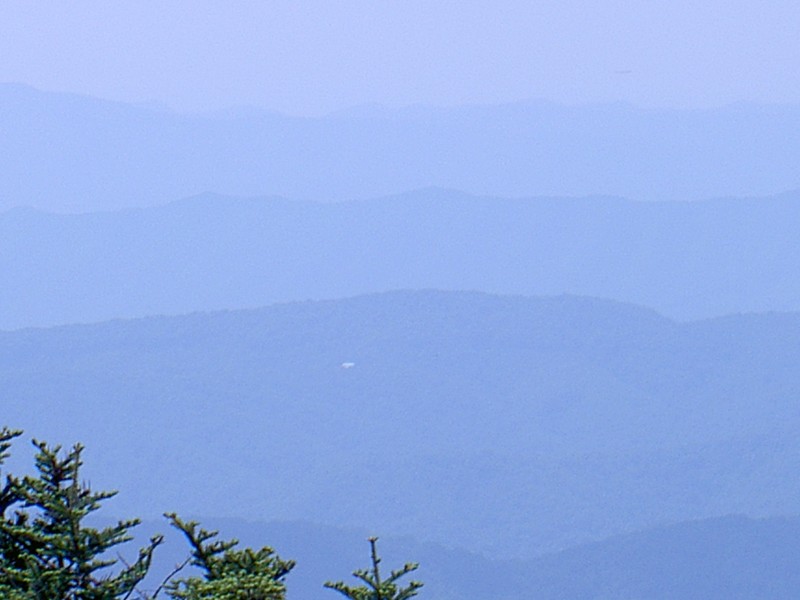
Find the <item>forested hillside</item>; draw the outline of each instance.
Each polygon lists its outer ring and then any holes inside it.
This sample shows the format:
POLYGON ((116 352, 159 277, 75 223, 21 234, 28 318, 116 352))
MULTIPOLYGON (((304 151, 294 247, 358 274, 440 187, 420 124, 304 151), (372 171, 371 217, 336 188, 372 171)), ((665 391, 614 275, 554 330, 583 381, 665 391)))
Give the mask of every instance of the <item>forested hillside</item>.
MULTIPOLYGON (((422 564, 417 574, 426 583, 419 597, 434 600, 494 600, 501 597, 505 600, 595 600, 603 598, 646 598, 650 600, 749 600, 759 598, 794 600, 800 589, 800 521, 796 518, 753 520, 737 516, 676 524, 617 537, 528 560, 496 560, 434 544, 421 544, 410 539, 380 538, 385 564, 400 564, 410 558, 422 564)), ((211 520, 209 524, 254 546, 269 542, 284 555, 297 559, 297 565, 287 580, 288 598, 301 600, 336 596, 322 589, 319 581, 339 577, 355 564, 363 564, 366 532, 333 528, 297 522, 257 523, 251 521, 211 520)), ((155 572, 168 570, 169 566, 180 560, 184 547, 175 539, 169 539, 161 555, 156 557, 155 572)), ((163 524, 146 522, 145 531, 163 530, 163 524)))
POLYGON ((98 485, 126 490, 116 506, 132 514, 155 515, 168 508, 187 514, 309 520, 406 534, 503 556, 526 556, 660 523, 736 513, 764 516, 797 513, 800 482, 794 475, 800 456, 797 439, 800 315, 751 315, 680 324, 636 306, 568 296, 548 298, 502 297, 474 293, 398 292, 334 301, 287 304, 259 309, 0 333, 0 381, 4 419, 45 439, 78 440, 87 443, 91 478, 98 485))
POLYGON ((800 271, 800 196, 796 194, 760 199, 686 203, 647 203, 600 197, 508 200, 430 189, 388 198, 335 204, 204 196, 147 209, 77 215, 43 214, 29 209, 0 213, 0 329, 98 321, 111 318, 254 307, 280 301, 341 298, 357 294, 402 289, 476 290, 529 295, 568 293, 601 297, 652 307, 673 318, 683 319, 752 311, 800 310, 800 283, 794 275, 800 271))

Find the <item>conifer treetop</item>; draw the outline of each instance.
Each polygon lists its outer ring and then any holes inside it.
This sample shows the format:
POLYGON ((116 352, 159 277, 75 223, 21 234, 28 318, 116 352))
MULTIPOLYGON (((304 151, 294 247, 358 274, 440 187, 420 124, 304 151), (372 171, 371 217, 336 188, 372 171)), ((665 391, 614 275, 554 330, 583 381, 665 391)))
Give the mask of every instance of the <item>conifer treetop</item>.
POLYGON ((362 581, 364 585, 353 587, 347 585, 343 582, 325 582, 324 587, 338 592, 351 600, 407 600, 417 595, 423 584, 412 579, 406 587, 400 587, 398 583, 399 579, 417 570, 419 566, 418 563, 407 563, 400 569, 391 571, 388 578, 382 579, 380 573, 380 567, 381 559, 377 552, 377 537, 368 538, 371 549, 371 568, 353 571, 353 576, 362 581))

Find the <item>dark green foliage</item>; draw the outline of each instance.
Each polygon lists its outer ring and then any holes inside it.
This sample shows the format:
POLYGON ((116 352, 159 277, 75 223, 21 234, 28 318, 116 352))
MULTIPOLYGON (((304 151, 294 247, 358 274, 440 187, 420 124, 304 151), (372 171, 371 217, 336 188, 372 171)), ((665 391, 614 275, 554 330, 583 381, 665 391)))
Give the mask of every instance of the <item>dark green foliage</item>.
MULTIPOLYGON (((140 521, 126 520, 101 530, 83 525, 85 518, 100 508, 100 503, 114 496, 117 492, 94 492, 80 480, 82 446, 77 445, 62 456, 61 448, 34 441, 37 451, 35 461, 37 476, 18 478, 7 474, 0 496, 0 592, 3 597, 23 600, 112 600, 129 598, 148 571, 154 549, 161 543, 161 536, 153 537, 134 562, 115 569, 118 560, 109 557, 109 551, 132 539, 128 531, 140 521)), ((11 442, 20 432, 3 429, 0 433, 0 460, 7 458, 11 442)))
MULTIPOLYGON (((110 552, 131 539, 130 530, 140 523, 138 519, 126 520, 102 529, 87 527, 83 521, 117 492, 95 492, 80 480, 83 446, 77 445, 64 454, 59 446, 52 447, 34 440, 36 476, 16 477, 7 473, 0 492, 0 600, 127 600, 135 596, 138 600, 154 600, 162 590, 174 600, 286 600, 285 578, 295 565, 294 561, 281 559, 271 547, 236 549, 238 540, 216 540, 218 532, 202 529, 197 522, 181 520, 175 513, 165 515, 173 526, 183 533, 191 548, 190 557, 170 574, 151 596, 137 590, 137 585, 147 576, 155 549, 162 543, 162 536, 154 536, 132 564, 111 558, 110 552), (189 564, 200 569, 201 575, 178 579, 176 574, 189 564)), ((375 541, 371 538, 373 569, 354 573, 370 587, 350 588, 341 583, 324 584, 355 600, 406 600, 414 596, 422 584, 413 581, 405 588, 398 588, 396 580, 417 568, 417 564, 408 564, 385 580, 380 579, 375 541)), ((8 457, 13 441, 21 432, 3 428, 0 432, 0 468, 8 457)))
POLYGON ((406 600, 416 595, 423 584, 413 580, 405 587, 399 587, 397 581, 402 577, 416 570, 419 565, 415 563, 408 563, 400 569, 391 572, 388 578, 381 580, 379 566, 381 560, 377 553, 377 538, 368 538, 371 546, 371 555, 372 567, 368 570, 357 570, 352 574, 367 585, 355 587, 348 586, 343 582, 325 582, 325 587, 339 592, 351 600, 406 600))
POLYGON ((283 561, 272 548, 265 547, 257 551, 251 549, 235 550, 238 540, 222 541, 215 539, 219 532, 203 530, 197 522, 184 522, 175 513, 166 515, 172 525, 182 532, 192 548, 191 564, 201 569, 203 577, 193 577, 172 581, 166 587, 167 592, 172 598, 186 600, 283 600, 286 595, 285 577, 295 565, 294 561, 283 561))

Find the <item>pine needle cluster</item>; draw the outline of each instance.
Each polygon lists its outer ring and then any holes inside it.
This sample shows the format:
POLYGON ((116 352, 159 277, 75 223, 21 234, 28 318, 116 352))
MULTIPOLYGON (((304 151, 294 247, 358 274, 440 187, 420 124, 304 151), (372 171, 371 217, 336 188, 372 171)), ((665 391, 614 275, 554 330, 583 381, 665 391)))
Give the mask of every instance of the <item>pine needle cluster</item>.
POLYGON ((337 591, 351 600, 407 600, 415 596, 423 585, 420 581, 412 581, 405 587, 399 587, 398 580, 418 569, 419 565, 415 563, 408 563, 400 569, 392 571, 387 578, 381 579, 379 567, 381 560, 377 552, 377 538, 372 536, 369 540, 371 548, 371 568, 354 572, 353 576, 362 581, 365 585, 354 587, 349 586, 342 582, 325 582, 324 587, 337 591))
POLYGON ((257 551, 248 548, 239 550, 235 548, 239 540, 221 541, 216 539, 218 532, 199 528, 199 523, 182 521, 174 512, 165 515, 174 527, 183 533, 192 550, 191 564, 201 569, 202 576, 174 580, 165 587, 170 597, 179 600, 282 600, 286 594, 285 577, 295 565, 294 561, 280 559, 272 548, 264 547, 257 551))
MULTIPOLYGON (((114 496, 116 492, 94 492, 80 480, 83 447, 77 444, 64 454, 59 446, 52 447, 34 440, 36 450, 35 465, 38 476, 17 477, 7 474, 0 495, 0 593, 5 597, 23 600, 113 600, 129 598, 149 570, 154 550, 162 541, 161 535, 152 538, 149 544, 140 550, 135 562, 118 567, 118 559, 108 557, 111 550, 131 540, 130 530, 140 523, 138 519, 120 521, 109 527, 98 529, 85 525, 85 518, 100 508, 102 502, 114 496)), ((0 466, 6 460, 12 441, 22 433, 5 428, 0 431, 0 466)))
MULTIPOLYGON (((153 536, 130 564, 112 556, 117 547, 132 541, 131 530, 141 523, 138 519, 123 520, 101 529, 88 526, 85 519, 101 508, 103 502, 115 496, 117 491, 94 491, 81 480, 83 446, 78 444, 67 450, 35 440, 35 476, 18 477, 1 471, 14 441, 22 432, 3 427, 0 431, 0 475, 6 475, 0 490, 0 600, 155 600, 162 591, 173 600, 285 600, 287 591, 285 579, 295 565, 294 561, 281 559, 271 547, 239 549, 237 540, 218 540, 218 532, 205 530, 196 522, 183 520, 174 513, 165 514, 171 525, 182 533, 190 548, 189 557, 171 573, 151 595, 137 588, 148 574, 154 553, 163 541, 162 535, 153 536), (200 574, 185 577, 178 577, 183 568, 192 565, 200 574)), ((372 567, 352 573, 365 585, 351 587, 342 582, 326 582, 325 586, 353 600, 407 600, 416 595, 423 584, 415 580, 402 588, 397 581, 418 568, 417 564, 409 563, 382 580, 375 538, 370 538, 372 567)))

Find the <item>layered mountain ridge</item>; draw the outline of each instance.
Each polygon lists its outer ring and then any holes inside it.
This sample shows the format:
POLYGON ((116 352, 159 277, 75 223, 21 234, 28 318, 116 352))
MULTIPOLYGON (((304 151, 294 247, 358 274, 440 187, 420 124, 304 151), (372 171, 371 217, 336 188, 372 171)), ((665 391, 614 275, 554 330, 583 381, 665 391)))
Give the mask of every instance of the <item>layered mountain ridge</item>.
POLYGON ((530 555, 663 523, 738 513, 760 516, 798 514, 800 446, 796 438, 800 317, 797 313, 736 316, 683 324, 638 307, 601 300, 571 297, 533 298, 433 291, 385 293, 335 301, 291 303, 255 310, 166 317, 0 333, 0 381, 4 420, 46 440, 86 443, 93 482, 127 491, 118 504, 134 514, 159 514, 165 510, 233 517, 304 519, 443 541, 500 557, 509 550, 530 555))
POLYGON ((49 93, 18 85, 0 84, 0 165, 0 209, 23 205, 64 212, 152 205, 204 192, 234 195, 270 195, 327 200, 368 198, 431 186, 460 189, 470 193, 516 197, 538 195, 563 196, 612 195, 644 200, 695 200, 715 197, 765 195, 800 188, 796 167, 800 159, 800 106, 737 105, 707 110, 669 110, 641 109, 622 104, 565 106, 536 101, 494 106, 468 106, 445 109, 418 107, 396 110, 357 109, 320 118, 298 118, 257 111, 230 111, 226 114, 188 115, 69 94, 49 93))
POLYGON ((63 216, 21 209, 0 214, 0 330, 198 311, 257 307, 277 302, 337 298, 396 289, 482 290, 489 293, 535 295, 571 294, 598 297, 647 306, 680 321, 735 313, 800 310, 800 284, 794 274, 800 271, 800 197, 796 194, 760 199, 688 203, 644 203, 604 197, 508 199, 470 196, 456 192, 431 189, 376 200, 327 204, 276 199, 243 199, 203 196, 153 208, 63 216))

